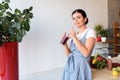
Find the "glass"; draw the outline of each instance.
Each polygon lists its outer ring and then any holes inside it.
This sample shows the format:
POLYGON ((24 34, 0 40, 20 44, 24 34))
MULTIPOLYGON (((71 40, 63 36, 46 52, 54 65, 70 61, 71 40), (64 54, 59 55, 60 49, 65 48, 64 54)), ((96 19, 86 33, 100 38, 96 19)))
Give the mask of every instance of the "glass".
POLYGON ((65 33, 60 42, 63 46, 67 41, 69 38, 69 34, 67 35, 65 34, 67 33, 65 33))

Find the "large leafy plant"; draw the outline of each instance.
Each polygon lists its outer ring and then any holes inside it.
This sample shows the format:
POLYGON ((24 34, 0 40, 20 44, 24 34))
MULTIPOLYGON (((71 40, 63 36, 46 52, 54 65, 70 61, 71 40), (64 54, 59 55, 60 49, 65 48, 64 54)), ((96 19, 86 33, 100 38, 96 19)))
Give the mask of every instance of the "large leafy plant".
POLYGON ((8 3, 3 2, 1 3, 0 4, 0 45, 1 45, 5 42, 11 42, 15 41, 20 42, 22 41, 22 39, 26 33, 26 32, 30 30, 30 21, 33 17, 33 13, 31 12, 33 8, 32 6, 27 9, 20 10, 16 8, 14 11, 11 9, 8 3))

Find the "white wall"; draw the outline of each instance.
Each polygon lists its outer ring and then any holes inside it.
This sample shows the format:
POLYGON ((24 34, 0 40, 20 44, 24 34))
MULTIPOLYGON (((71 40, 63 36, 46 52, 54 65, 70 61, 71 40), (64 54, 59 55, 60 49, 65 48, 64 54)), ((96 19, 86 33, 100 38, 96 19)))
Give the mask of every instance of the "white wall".
POLYGON ((107 0, 11 0, 11 3, 10 3, 13 8, 15 8, 15 7, 23 9, 24 8, 29 8, 27 7, 32 6, 34 7, 33 11, 34 15, 34 17, 31 22, 31 29, 28 33, 24 38, 22 42, 22 43, 19 44, 19 63, 20 75, 26 75, 28 74, 37 72, 54 68, 63 67, 65 63, 66 59, 66 57, 63 50, 62 45, 59 44, 62 34, 66 31, 68 32, 72 26, 71 14, 73 10, 77 8, 81 8, 85 10, 88 15, 89 21, 88 27, 94 27, 95 24, 100 23, 106 26, 108 25, 107 0))
POLYGON ((113 28, 111 27, 114 27, 112 25, 114 21, 117 21, 119 24, 120 25, 119 10, 120 12, 120 0, 109 0, 108 3, 108 17, 109 15, 108 19, 109 27, 113 28))

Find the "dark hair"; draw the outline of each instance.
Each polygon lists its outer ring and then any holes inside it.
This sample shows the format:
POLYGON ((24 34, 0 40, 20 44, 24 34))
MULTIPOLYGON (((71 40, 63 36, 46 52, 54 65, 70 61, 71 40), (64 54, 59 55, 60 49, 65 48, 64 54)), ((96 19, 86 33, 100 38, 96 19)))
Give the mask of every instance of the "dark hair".
POLYGON ((86 22, 84 23, 87 24, 88 23, 88 19, 85 11, 81 9, 77 9, 72 12, 72 17, 74 13, 75 15, 76 11, 77 13, 81 13, 83 17, 83 18, 87 18, 86 22))

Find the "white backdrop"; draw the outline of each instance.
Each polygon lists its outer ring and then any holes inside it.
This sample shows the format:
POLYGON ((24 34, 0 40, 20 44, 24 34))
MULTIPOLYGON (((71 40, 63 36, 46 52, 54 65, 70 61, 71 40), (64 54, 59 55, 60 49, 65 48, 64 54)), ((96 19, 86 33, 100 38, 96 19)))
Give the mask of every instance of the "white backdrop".
POLYGON ((31 22, 31 29, 24 38, 22 42, 22 43, 19 44, 19 69, 20 75, 25 75, 37 72, 55 68, 63 67, 65 63, 66 59, 66 57, 63 50, 62 45, 59 44, 62 34, 66 31, 68 32, 72 26, 71 14, 73 10, 77 8, 81 8, 85 10, 87 14, 89 19, 89 24, 86 26, 93 28, 95 24, 99 23, 105 25, 107 28, 108 23, 107 0, 11 0, 11 2, 10 4, 12 8, 19 8, 21 9, 30 7, 28 6, 33 6, 34 10, 33 8, 34 17, 31 22))

